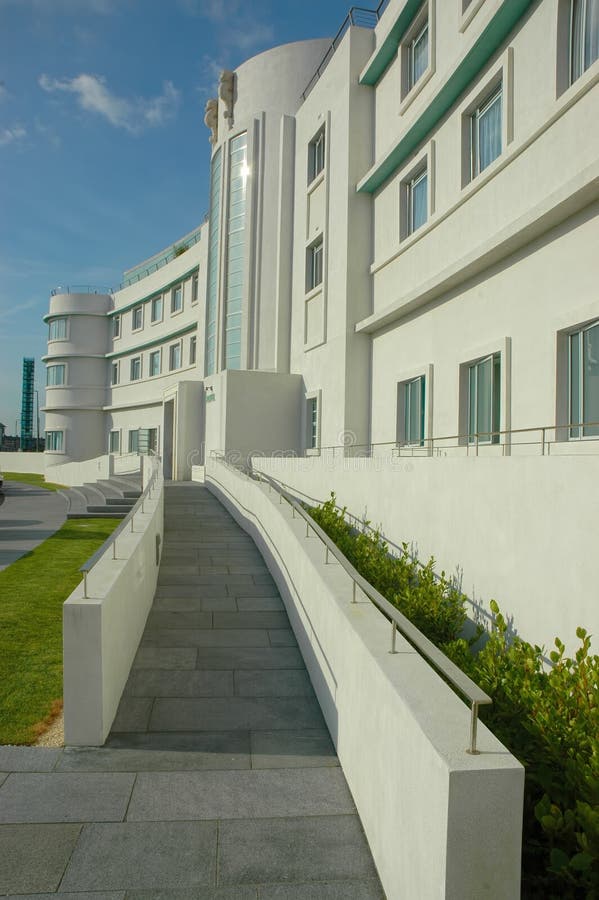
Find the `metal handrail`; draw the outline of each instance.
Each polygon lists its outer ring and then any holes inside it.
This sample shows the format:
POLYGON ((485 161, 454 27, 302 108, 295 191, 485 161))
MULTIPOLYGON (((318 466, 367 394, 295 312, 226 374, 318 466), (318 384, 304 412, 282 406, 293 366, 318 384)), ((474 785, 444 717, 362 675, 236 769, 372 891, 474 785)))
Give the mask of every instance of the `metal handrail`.
POLYGON ((211 454, 211 458, 218 460, 235 471, 255 480, 264 482, 278 493, 281 504, 284 500, 291 506, 294 519, 298 513, 306 523, 306 539, 312 530, 325 546, 325 564, 328 564, 330 554, 336 559, 352 580, 352 603, 356 603, 356 589, 359 588, 391 622, 391 645, 390 654, 396 654, 396 639, 398 630, 419 653, 463 695, 468 699, 471 705, 470 734, 470 743, 465 752, 475 755, 479 753, 476 747, 477 736, 478 706, 492 704, 492 699, 437 647, 405 616, 395 607, 362 576, 347 559, 332 540, 304 509, 302 505, 273 479, 265 473, 247 468, 232 467, 224 456, 211 454))
POLYGON ((112 288, 104 286, 101 287, 88 285, 67 285, 65 286, 59 286, 51 290, 51 296, 55 296, 61 294, 91 294, 110 295, 114 292, 112 288))
POLYGON ((131 275, 125 275, 124 281, 120 283, 119 289, 122 289, 138 282, 166 265, 196 244, 201 240, 201 225, 188 237, 173 245, 168 251, 157 254, 159 258, 142 268, 138 269, 134 268, 130 270, 131 275))
POLYGON ((370 28, 374 28, 378 22, 389 0, 383 0, 376 9, 352 6, 349 11, 338 31, 333 39, 316 71, 308 83, 301 96, 305 100, 321 76, 331 59, 341 39, 350 26, 370 28))
POLYGON ((83 573, 83 598, 88 600, 87 587, 87 577, 90 572, 103 556, 112 545, 113 551, 112 559, 116 561, 116 541, 129 524, 130 533, 134 533, 134 519, 137 512, 144 513, 144 503, 146 499, 151 499, 153 490, 160 468, 160 457, 154 455, 153 471, 148 483, 140 496, 127 515, 91 557, 78 570, 83 573))
POLYGON ((375 447, 390 447, 398 450, 400 454, 402 449, 414 451, 429 449, 431 453, 435 450, 449 449, 464 447, 468 455, 470 448, 474 448, 477 454, 480 446, 497 446, 506 447, 508 443, 499 441, 493 442, 492 438, 497 437, 531 433, 540 433, 539 440, 518 443, 514 446, 541 445, 542 455, 545 455, 545 448, 549 449, 552 443, 567 443, 573 441, 583 441, 585 436, 573 437, 569 434, 567 440, 549 440, 547 436, 548 432, 569 432, 573 429, 592 428, 599 428, 599 422, 571 422, 566 424, 538 426, 514 429, 501 429, 490 431, 472 432, 465 432, 449 435, 425 437, 420 444, 399 441, 369 442, 361 444, 351 443, 323 446, 316 448, 317 452, 342 450, 349 451, 367 448, 370 452, 375 447), (458 441, 459 443, 452 445, 435 446, 447 441, 458 441))

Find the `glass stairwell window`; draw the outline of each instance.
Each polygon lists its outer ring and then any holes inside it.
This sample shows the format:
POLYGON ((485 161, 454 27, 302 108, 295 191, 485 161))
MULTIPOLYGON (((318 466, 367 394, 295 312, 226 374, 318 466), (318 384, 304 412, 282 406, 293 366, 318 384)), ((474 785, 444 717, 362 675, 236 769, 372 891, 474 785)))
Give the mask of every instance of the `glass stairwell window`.
POLYGON ((571 83, 578 79, 599 57, 599 0, 572 0, 570 24, 570 79, 571 83))
POLYGON ((599 384, 599 321, 594 323, 574 333, 569 336, 569 408, 570 438, 599 437, 599 384))
POLYGON ((474 112, 471 118, 471 160, 472 178, 474 178, 487 168, 502 153, 502 87, 500 84, 474 112))
POLYGON ((244 272, 246 256, 246 203, 249 172, 247 157, 247 132, 232 139, 229 144, 229 185, 226 265, 225 315, 224 328, 225 335, 224 364, 226 369, 241 369, 242 307, 244 288, 244 272))
POLYGON ((468 442, 481 444, 488 443, 499 443, 501 380, 501 368, 500 353, 485 357, 468 366, 468 442))

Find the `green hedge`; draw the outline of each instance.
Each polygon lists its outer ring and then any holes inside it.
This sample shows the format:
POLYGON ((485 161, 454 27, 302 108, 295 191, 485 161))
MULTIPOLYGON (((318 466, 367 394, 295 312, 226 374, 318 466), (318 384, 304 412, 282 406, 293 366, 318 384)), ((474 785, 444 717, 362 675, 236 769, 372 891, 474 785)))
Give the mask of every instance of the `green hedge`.
POLYGON ((493 698, 493 706, 481 708, 481 717, 492 731, 526 767, 524 810, 522 896, 528 900, 599 900, 599 657, 591 654, 590 637, 582 627, 576 630, 581 645, 573 658, 567 656, 562 642, 556 638, 556 649, 549 654, 553 666, 547 671, 543 649, 511 635, 495 601, 491 602, 495 626, 482 647, 475 652, 474 645, 481 645, 482 628, 469 641, 460 636, 466 621, 466 598, 444 574, 435 577, 432 557, 425 566, 410 557, 404 544, 402 556, 390 556, 388 545, 376 530, 350 528, 345 519, 345 511, 337 510, 334 493, 329 501, 308 511, 360 573, 493 698))

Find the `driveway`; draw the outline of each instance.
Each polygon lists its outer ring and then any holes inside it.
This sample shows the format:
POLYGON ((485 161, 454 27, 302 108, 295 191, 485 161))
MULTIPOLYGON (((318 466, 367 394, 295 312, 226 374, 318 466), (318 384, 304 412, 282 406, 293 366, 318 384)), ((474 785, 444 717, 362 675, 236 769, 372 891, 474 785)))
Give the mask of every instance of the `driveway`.
POLYGON ((34 548, 60 528, 66 519, 67 507, 65 499, 55 492, 19 482, 5 481, 4 487, 0 492, 0 571, 34 548))

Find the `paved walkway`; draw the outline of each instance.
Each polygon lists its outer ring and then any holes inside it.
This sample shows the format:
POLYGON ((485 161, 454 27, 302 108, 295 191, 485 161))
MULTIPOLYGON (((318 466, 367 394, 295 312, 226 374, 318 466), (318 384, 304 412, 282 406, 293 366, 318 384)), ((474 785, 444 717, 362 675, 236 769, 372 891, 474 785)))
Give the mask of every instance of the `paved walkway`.
POLYGON ((66 519, 67 507, 64 498, 55 492, 35 486, 19 482, 5 481, 4 486, 0 493, 0 571, 22 556, 36 547, 60 528, 66 519))
POLYGON ((275 585, 255 545, 203 486, 174 484, 167 486, 165 544, 155 602, 111 733, 105 747, 57 750, 0 748, 0 790, 0 895, 70 893, 72 900, 123 900, 208 900, 381 900, 383 896, 354 806, 275 585))

